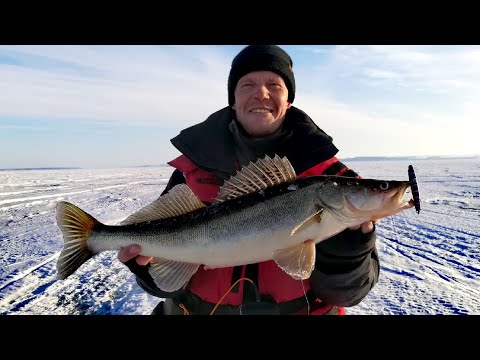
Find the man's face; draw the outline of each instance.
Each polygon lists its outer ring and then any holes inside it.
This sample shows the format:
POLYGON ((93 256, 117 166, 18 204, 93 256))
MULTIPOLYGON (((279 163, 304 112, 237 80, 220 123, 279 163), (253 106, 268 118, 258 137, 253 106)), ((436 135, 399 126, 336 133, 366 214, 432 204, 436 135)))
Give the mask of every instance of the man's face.
POLYGON ((274 72, 266 71, 255 71, 247 74, 240 78, 235 89, 235 101, 233 108, 236 112, 237 119, 247 133, 252 136, 257 137, 266 136, 272 134, 280 128, 285 118, 286 110, 292 105, 288 101, 288 90, 282 77, 274 72))

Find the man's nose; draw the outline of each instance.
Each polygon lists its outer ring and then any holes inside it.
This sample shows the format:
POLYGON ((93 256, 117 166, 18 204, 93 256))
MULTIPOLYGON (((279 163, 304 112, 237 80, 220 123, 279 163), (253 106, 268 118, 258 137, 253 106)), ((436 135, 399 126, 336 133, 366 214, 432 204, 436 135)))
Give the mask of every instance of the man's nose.
POLYGON ((259 100, 262 100, 269 97, 269 92, 266 86, 264 85, 260 85, 262 86, 258 86, 255 91, 255 98, 259 100))

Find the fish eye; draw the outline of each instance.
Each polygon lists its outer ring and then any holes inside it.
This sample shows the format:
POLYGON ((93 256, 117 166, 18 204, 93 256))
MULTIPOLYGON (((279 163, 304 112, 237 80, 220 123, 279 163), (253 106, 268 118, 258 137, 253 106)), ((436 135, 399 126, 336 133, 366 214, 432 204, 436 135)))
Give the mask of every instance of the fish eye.
POLYGON ((379 187, 380 187, 381 190, 387 190, 389 187, 389 183, 387 182, 382 182, 379 187))

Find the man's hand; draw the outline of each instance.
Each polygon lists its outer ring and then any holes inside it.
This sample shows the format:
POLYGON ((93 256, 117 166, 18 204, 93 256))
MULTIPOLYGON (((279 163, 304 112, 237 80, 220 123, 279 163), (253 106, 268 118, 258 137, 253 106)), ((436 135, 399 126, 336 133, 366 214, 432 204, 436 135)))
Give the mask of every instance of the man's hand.
POLYGON ((147 265, 152 259, 152 257, 148 257, 140 255, 139 254, 141 250, 140 246, 136 244, 135 244, 122 248, 118 251, 117 257, 120 262, 124 263, 131 259, 136 257, 136 263, 143 266, 147 265))
POLYGON ((378 222, 375 219, 374 221, 370 221, 348 228, 351 230, 357 230, 361 228, 362 233, 364 234, 371 233, 374 229, 374 223, 378 222))

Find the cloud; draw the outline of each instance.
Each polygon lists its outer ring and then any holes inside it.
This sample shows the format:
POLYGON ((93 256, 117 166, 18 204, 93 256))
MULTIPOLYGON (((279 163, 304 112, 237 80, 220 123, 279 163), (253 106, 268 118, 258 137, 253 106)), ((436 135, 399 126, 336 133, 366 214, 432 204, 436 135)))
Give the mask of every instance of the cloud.
MULTIPOLYGON (((135 144, 138 154, 152 153, 153 161, 159 161, 155 153, 168 153, 168 139, 182 129, 204 120, 210 114, 227 105, 227 77, 236 46, 74 46, 0 46, 0 129, 6 129, 3 142, 25 142, 26 134, 37 141, 53 130, 67 143, 71 143, 70 133, 113 134, 114 124, 118 143, 111 145, 118 162, 137 156, 126 153, 124 144, 133 142, 130 133, 139 128, 135 144), (164 137, 164 149, 151 151, 144 144, 146 134, 156 131, 164 137), (122 149, 115 148, 121 143, 122 149)), ((367 155, 419 155, 480 153, 476 138, 479 130, 480 46, 287 46, 294 61, 297 91, 294 105, 307 112, 321 128, 331 135, 344 157, 367 155)), ((37 150, 30 150, 21 159, 8 155, 11 163, 30 162, 37 150)), ((41 158, 56 163, 59 155, 44 153, 41 158)), ((94 148, 87 136, 80 137, 83 148, 94 148)), ((99 163, 111 162, 111 157, 104 161, 105 154, 94 154, 99 163)))
POLYGON ((212 112, 227 103, 226 94, 226 81, 230 59, 214 47, 192 46, 99 46, 95 47, 69 46, 33 46, 31 47, 0 47, 0 53, 14 53, 22 60, 20 64, 0 63, 0 116, 9 117, 44 117, 60 119, 86 119, 106 121, 156 124, 168 126, 172 123, 179 125, 197 121, 195 114, 212 112))
POLYGON ((374 46, 339 46, 334 49, 331 58, 331 64, 336 67, 346 76, 357 78, 369 85, 376 86, 394 87, 399 85, 416 90, 423 89, 434 93, 441 92, 450 92, 480 90, 480 68, 478 64, 480 60, 480 46, 384 46, 376 45, 374 46))
POLYGON ((339 156, 343 157, 366 156, 409 156, 432 155, 471 154, 480 154, 477 137, 478 132, 469 130, 478 129, 478 116, 480 108, 474 104, 464 112, 453 114, 445 114, 441 112, 429 111, 413 113, 399 109, 395 111, 396 106, 392 105, 376 109, 361 108, 332 99, 303 95, 296 105, 308 113, 320 128, 332 136, 336 145, 340 151, 339 156))

